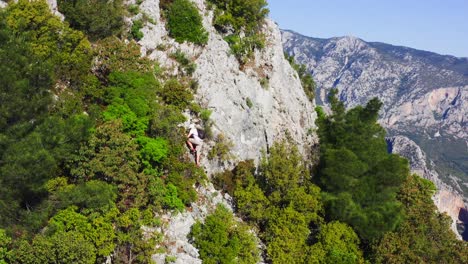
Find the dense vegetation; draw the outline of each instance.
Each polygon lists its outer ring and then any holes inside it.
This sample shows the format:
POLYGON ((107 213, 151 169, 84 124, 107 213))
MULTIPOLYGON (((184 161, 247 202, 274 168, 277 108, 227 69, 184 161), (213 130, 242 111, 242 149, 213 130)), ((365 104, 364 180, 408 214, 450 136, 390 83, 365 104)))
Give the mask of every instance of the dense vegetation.
POLYGON ((208 39, 208 35, 203 26, 201 17, 193 3, 187 0, 173 0, 175 1, 171 4, 167 13, 167 23, 169 30, 169 35, 179 42, 187 41, 192 42, 196 44, 206 44, 208 39))
MULTIPOLYGON (((0 11, 0 189, 0 263, 103 263, 110 255, 114 263, 149 263, 157 244, 162 242, 162 234, 142 226, 157 227, 161 225, 158 215, 165 211, 181 211, 198 197, 193 187, 205 179, 204 172, 191 163, 184 145, 186 132, 179 125, 186 120, 183 110, 202 119, 207 137, 214 140, 214 146, 209 153, 211 159, 228 163, 233 143, 219 133, 215 138, 211 130, 210 111, 193 102, 197 82, 191 78, 196 66, 181 50, 167 55, 177 63, 177 76, 140 55, 138 43, 121 39, 123 10, 119 1, 59 1, 59 7, 69 22, 63 22, 51 14, 45 1, 19 0, 0 11)), ((407 161, 386 152, 385 132, 376 122, 381 103, 374 99, 365 106, 348 110, 331 94, 332 112, 328 117, 318 108, 318 133, 321 143, 319 165, 304 160, 297 147, 288 139, 273 144, 256 167, 252 161, 241 161, 234 169, 217 175, 214 182, 234 198, 235 211, 244 221, 238 221, 227 208, 220 206, 202 222, 194 224, 190 237, 205 263, 255 263, 262 254, 268 263, 449 263, 466 263, 468 254, 466 243, 457 241, 449 229, 449 219, 436 211, 431 199, 435 187, 430 182, 409 175, 407 161), (258 248, 254 232, 266 247, 258 248)), ((242 57, 258 46, 244 46, 250 37, 256 38, 267 11, 264 0, 234 1, 212 1, 216 6, 215 25, 230 38, 239 38, 242 57)), ((183 28, 180 40, 203 44, 206 34, 201 31, 194 35, 183 28)), ((160 1, 169 17, 179 4, 186 5, 188 1, 160 1)), ((199 10, 188 8, 177 11, 190 16, 199 10)), ((300 77, 313 92, 313 79, 300 77)), ((306 76, 303 69, 292 63, 300 76, 306 76)))
MULTIPOLYGON (((158 233, 143 235, 141 225, 159 226, 155 212, 161 209, 180 210, 197 198, 193 185, 204 177, 204 173, 193 165, 184 154, 184 133, 176 125, 186 120, 181 111, 191 104, 193 96, 186 77, 182 80, 157 75, 149 60, 140 57, 139 46, 131 42, 127 44, 114 36, 94 42, 93 49, 83 33, 72 29, 51 14, 46 2, 21 0, 0 11, 0 58, 3 72, 1 76, 0 147, 0 235, 1 261, 12 263, 95 263, 112 254, 114 263, 147 262, 160 238, 158 233)), ((71 24, 94 39, 102 38, 118 31, 109 31, 103 35, 96 35, 92 29, 71 24)), ((80 6, 67 6, 81 19, 89 14, 79 12, 80 6)))
POLYGON ((63 0, 57 0, 58 9, 65 17, 72 28, 84 31, 93 40, 107 37, 112 35, 116 35, 122 32, 124 23, 123 17, 124 13, 123 2, 122 0, 114 0, 110 1, 104 0, 77 0, 73 1, 63 0))
POLYGON ((189 237, 193 240, 193 244, 199 249, 200 257, 204 263, 253 263, 257 263, 259 259, 259 251, 257 248, 257 242, 253 234, 249 231, 249 227, 245 224, 236 222, 231 212, 220 204, 216 209, 213 214, 207 216, 204 223, 198 222, 194 224, 189 237))
POLYGON ((398 195, 398 200, 402 202, 406 210, 407 215, 405 221, 393 232, 386 233, 383 238, 375 247, 375 259, 376 263, 468 263, 468 248, 466 242, 460 241, 456 239, 454 234, 449 228, 451 220, 447 215, 439 213, 432 201, 431 197, 435 191, 435 187, 433 183, 413 174, 411 177, 407 178, 405 183, 398 195))
POLYGON ((327 116, 318 108, 318 133, 321 143, 319 164, 314 169, 317 175, 313 177, 307 168, 311 165, 302 160, 297 148, 287 141, 274 144, 257 169, 251 161, 239 163, 232 171, 226 171, 215 178, 216 185, 233 196, 238 215, 257 229, 259 236, 266 245, 267 261, 273 263, 363 263, 367 261, 379 263, 465 263, 468 250, 465 242, 457 241, 449 226, 449 218, 437 212, 431 198, 435 187, 430 182, 409 174, 407 161, 395 155, 388 154, 384 137, 386 132, 376 122, 381 103, 374 98, 364 107, 359 106, 346 112, 343 104, 331 93, 332 114, 327 116))
POLYGON ((196 6, 190 0, 162 0, 160 3, 160 7, 163 12, 162 13, 167 20, 167 28, 170 36, 180 43, 186 41, 201 45, 206 44, 208 40, 208 34, 205 30, 202 23, 202 18, 196 6))
POLYGON ((264 0, 208 0, 206 1, 214 6, 215 12, 214 25, 221 34, 225 35, 225 39, 231 47, 231 50, 241 64, 245 63, 252 57, 254 50, 263 48, 265 44, 264 36, 261 32, 261 28, 264 20, 270 11, 266 7, 268 3, 264 0))
POLYGON ((362 253, 359 248, 359 239, 353 230, 345 224, 337 222, 325 223, 323 205, 319 187, 313 184, 311 176, 296 147, 288 141, 272 145, 269 156, 264 156, 257 173, 252 161, 242 162, 232 171, 227 171, 217 177, 216 183, 234 197, 238 214, 245 220, 254 225, 259 231, 260 238, 265 242, 269 261, 273 263, 341 263, 341 260, 346 260, 350 263, 363 262, 362 253))

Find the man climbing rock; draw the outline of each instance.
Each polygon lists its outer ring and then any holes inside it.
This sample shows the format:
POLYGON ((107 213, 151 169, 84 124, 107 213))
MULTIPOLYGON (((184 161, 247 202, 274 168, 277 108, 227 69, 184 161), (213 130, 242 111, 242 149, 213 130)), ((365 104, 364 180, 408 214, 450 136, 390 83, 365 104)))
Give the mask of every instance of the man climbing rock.
POLYGON ((199 137, 198 131, 194 123, 189 126, 189 132, 187 136, 188 139, 187 142, 192 154, 193 152, 195 155, 195 162, 198 167, 199 165, 201 148, 203 144, 203 140, 199 137))

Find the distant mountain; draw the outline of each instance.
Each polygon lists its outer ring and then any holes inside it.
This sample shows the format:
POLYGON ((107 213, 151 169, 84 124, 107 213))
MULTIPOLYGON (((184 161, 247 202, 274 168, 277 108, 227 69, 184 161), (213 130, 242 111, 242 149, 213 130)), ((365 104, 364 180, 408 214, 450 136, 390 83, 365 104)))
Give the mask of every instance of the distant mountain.
POLYGON ((426 153, 429 159, 435 163, 435 168, 443 181, 464 195, 466 203, 468 195, 468 78, 468 58, 460 58, 404 47, 375 42, 367 42, 355 37, 340 37, 325 39, 308 37, 287 30, 282 32, 284 50, 294 56, 296 61, 307 66, 317 84, 317 103, 326 105, 328 91, 332 88, 338 88, 340 99, 344 101, 347 107, 364 104, 373 97, 377 97, 384 103, 380 121, 392 136, 403 135, 415 141, 426 153))

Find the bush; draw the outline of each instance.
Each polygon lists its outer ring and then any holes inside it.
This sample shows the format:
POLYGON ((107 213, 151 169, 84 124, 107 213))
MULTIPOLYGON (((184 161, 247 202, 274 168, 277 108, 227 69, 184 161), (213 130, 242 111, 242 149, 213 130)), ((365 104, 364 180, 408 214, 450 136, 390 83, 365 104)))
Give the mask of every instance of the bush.
POLYGON ((176 60, 179 64, 179 71, 182 72, 183 75, 187 75, 189 76, 193 74, 195 72, 196 68, 196 64, 188 59, 184 53, 182 51, 178 50, 177 51, 171 54, 170 53, 170 57, 176 60))
POLYGON ((170 79, 165 83, 160 95, 165 103, 176 106, 179 109, 185 109, 190 103, 193 99, 193 95, 189 89, 182 84, 176 79, 170 79))
POLYGON ((246 103, 249 108, 252 108, 253 106, 252 100, 248 97, 246 99, 246 103))
POLYGON ((268 3, 264 0, 252 0, 248 1, 236 0, 232 1, 224 0, 209 0, 208 3, 216 5, 214 26, 222 33, 227 35, 225 39, 231 47, 231 50, 241 64, 245 64, 252 56, 254 50, 263 48, 265 42, 263 34, 259 33, 261 29, 262 22, 269 12, 269 11, 266 7, 268 3))
POLYGON ((153 170, 161 161, 167 157, 168 153, 168 144, 166 140, 162 138, 153 138, 142 136, 137 138, 137 141, 140 146, 140 156, 143 166, 145 166, 145 172, 150 175, 154 173, 147 173, 153 170))
POLYGON ((135 72, 146 73, 151 71, 152 65, 148 58, 141 57, 140 48, 138 44, 134 41, 127 43, 115 37, 111 37, 98 41, 96 44, 94 50, 95 61, 94 72, 100 79, 106 82, 108 75, 112 72, 135 72))
POLYGON ((169 7, 167 14, 168 23, 167 23, 169 34, 172 37, 178 42, 181 43, 185 41, 188 41, 199 45, 206 44, 208 40, 208 34, 203 27, 202 19, 197 9, 194 4, 187 0, 175 0, 169 7))
POLYGON ((5 230, 1 229, 0 230, 0 264, 4 264, 8 263, 6 261, 11 253, 9 252, 8 247, 11 241, 11 238, 6 235, 5 230))
POLYGON ((37 235, 30 244, 24 240, 19 243, 19 247, 14 252, 13 263, 26 263, 30 264, 47 263, 73 263, 92 264, 96 262, 96 249, 92 243, 84 238, 84 236, 79 232, 74 231, 70 232, 59 232, 49 237, 41 235, 37 235))
POLYGON ((185 207, 183 202, 182 202, 178 196, 178 192, 177 187, 172 184, 168 184, 166 190, 165 195, 163 199, 163 204, 166 208, 173 209, 180 211, 183 211, 185 207))
POLYGON ((197 222, 193 226, 189 236, 199 251, 200 257, 204 263, 256 263, 259 259, 259 253, 256 247, 256 241, 253 235, 245 224, 240 223, 236 223, 231 212, 221 205, 216 208, 214 213, 206 217, 204 224, 197 222))
POLYGON ((128 5, 128 10, 132 15, 136 15, 138 14, 140 10, 139 9, 139 5, 137 4, 133 4, 129 6, 128 5))
POLYGON ((227 161, 232 158, 232 154, 230 152, 233 146, 234 146, 233 142, 228 139, 222 134, 218 134, 218 135, 215 141, 215 145, 212 147, 208 153, 208 159, 212 160, 215 158, 219 159, 219 161, 227 161))
POLYGON ((144 35, 142 31, 141 33, 141 29, 143 28, 143 21, 141 20, 134 20, 131 29, 131 34, 134 39, 138 41, 142 39, 144 35))
POLYGON ((103 0, 78 0, 74 1, 62 0, 57 1, 59 11, 63 14, 72 27, 86 32, 90 38, 94 40, 103 38, 121 33, 124 22, 123 19, 123 13, 124 9, 122 0, 115 0, 111 1, 103 0))

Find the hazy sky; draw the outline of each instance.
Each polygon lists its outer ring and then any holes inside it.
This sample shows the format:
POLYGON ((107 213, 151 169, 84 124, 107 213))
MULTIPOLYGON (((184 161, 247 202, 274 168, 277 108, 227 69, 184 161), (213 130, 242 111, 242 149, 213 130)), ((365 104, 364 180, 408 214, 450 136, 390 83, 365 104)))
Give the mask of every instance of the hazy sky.
POLYGON ((358 37, 366 41, 374 41, 403 46, 462 57, 468 57, 468 0, 268 0, 270 11, 270 17, 278 23, 282 29, 290 29, 307 36, 322 38, 351 35, 358 37))

